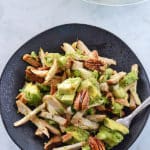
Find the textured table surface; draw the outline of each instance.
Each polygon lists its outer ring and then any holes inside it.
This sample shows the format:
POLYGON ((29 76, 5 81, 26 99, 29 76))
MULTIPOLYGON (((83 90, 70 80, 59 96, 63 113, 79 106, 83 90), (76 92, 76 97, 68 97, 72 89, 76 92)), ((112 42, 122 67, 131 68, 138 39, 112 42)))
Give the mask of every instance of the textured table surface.
MULTIPOLYGON (((125 7, 112 7, 100 6, 88 4, 79 0, 27 0, 23 1, 19 0, 1 0, 0 3, 0 67, 0 74, 8 60, 11 56, 21 45, 32 37, 41 32, 57 25, 68 23, 84 23, 98 26, 106 29, 114 33, 124 40, 133 50, 139 58, 144 66, 146 70, 149 77, 150 77, 150 13, 150 1, 137 5, 125 7)), ((140 136, 130 149, 131 150, 148 150, 150 146, 150 118, 140 136)), ((0 122, 0 134, 1 138, 0 143, 2 150, 18 150, 17 146, 13 143, 7 134, 4 128, 1 119, 0 122)))

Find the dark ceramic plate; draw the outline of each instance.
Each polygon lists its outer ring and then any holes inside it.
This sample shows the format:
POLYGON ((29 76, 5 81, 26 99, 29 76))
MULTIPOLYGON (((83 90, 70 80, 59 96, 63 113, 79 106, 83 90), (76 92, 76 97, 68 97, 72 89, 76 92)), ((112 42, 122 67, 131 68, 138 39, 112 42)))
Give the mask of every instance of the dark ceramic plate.
MULTIPOLYGON (((38 51, 40 47, 44 48, 45 50, 49 50, 49 52, 60 52, 60 45, 64 42, 72 42, 78 39, 82 40, 88 45, 90 49, 97 49, 102 56, 113 58, 117 60, 118 64, 115 68, 119 70, 129 71, 132 64, 137 63, 140 68, 139 80, 138 85, 138 92, 142 100, 148 97, 150 89, 149 82, 145 71, 142 65, 138 59, 128 46, 121 40, 117 37, 111 33, 107 31, 93 26, 81 24, 68 24, 53 28, 42 33, 30 40, 21 47, 12 57, 7 64, 1 77, 0 86, 0 94, 1 108, 0 108, 3 121, 7 131, 10 136, 13 140, 21 149, 26 150, 43 150, 43 141, 34 136, 35 128, 30 122, 20 127, 16 128, 12 127, 14 122, 22 117, 20 114, 17 114, 17 110, 15 104, 15 98, 17 94, 19 89, 23 86, 24 82, 24 72, 26 65, 21 59, 24 53, 29 53, 33 50, 38 51)), ((129 135, 125 137, 125 139, 119 146, 114 149, 118 150, 127 150, 131 145, 137 138, 143 129, 145 124, 148 117, 149 111, 150 110, 146 109, 134 119, 133 123, 131 126, 129 135)))

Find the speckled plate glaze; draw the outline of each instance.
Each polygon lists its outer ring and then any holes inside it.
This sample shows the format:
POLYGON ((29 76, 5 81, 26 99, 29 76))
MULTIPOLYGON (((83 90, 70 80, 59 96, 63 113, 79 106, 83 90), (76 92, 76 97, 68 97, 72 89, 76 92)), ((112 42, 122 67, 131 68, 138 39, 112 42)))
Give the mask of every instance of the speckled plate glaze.
MULTIPOLYGON (((80 24, 68 24, 66 25, 62 25, 48 30, 38 35, 30 40, 17 50, 17 51, 11 58, 7 64, 5 68, 1 77, 0 84, 0 101, 1 103, 0 108, 3 121, 6 129, 8 133, 13 140, 21 149, 26 150, 43 150, 43 141, 37 137, 35 137, 34 133, 36 128, 30 122, 20 127, 16 128, 12 127, 14 122, 22 117, 20 114, 17 114, 17 110, 15 104, 15 98, 17 94, 19 89, 23 86, 24 82, 24 72, 26 65, 21 59, 24 53, 29 53, 33 50, 38 51, 40 47, 41 47, 50 52, 61 52, 60 45, 64 42, 72 42, 78 39, 82 40, 88 45, 90 49, 96 49, 99 51, 100 55, 108 57, 113 58, 117 60, 118 64, 115 68, 119 71, 124 70, 129 71, 132 64, 137 63, 140 68, 139 80, 138 85, 138 92, 140 96, 143 100, 149 96, 150 87, 148 79, 145 71, 142 65, 138 59, 135 55, 131 50, 123 41, 113 34, 103 29, 96 27, 88 25, 80 24)), ((130 133, 120 145, 115 148, 115 150, 127 150, 131 145, 137 138, 143 129, 148 117, 149 109, 146 109, 134 119, 130 129, 130 133)))

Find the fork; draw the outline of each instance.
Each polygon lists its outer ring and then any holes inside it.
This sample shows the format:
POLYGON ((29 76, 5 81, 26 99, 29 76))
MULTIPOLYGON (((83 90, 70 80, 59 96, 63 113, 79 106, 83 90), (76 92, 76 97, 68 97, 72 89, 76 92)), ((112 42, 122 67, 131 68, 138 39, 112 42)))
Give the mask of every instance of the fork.
POLYGON ((139 106, 128 116, 117 120, 117 122, 122 124, 129 128, 132 121, 134 117, 144 109, 150 105, 150 96, 139 106))

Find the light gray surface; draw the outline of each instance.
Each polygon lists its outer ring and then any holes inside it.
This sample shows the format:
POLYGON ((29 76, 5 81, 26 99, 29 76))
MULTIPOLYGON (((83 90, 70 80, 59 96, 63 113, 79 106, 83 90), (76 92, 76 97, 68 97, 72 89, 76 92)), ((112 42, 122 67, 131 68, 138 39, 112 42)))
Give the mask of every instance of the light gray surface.
MULTIPOLYGON (((109 7, 93 5, 85 3, 79 0, 15 0, 1 0, 0 3, 0 67, 0 74, 6 63, 11 56, 21 45, 32 37, 41 32, 52 27, 60 24, 69 23, 83 23, 95 25, 106 29, 114 33, 124 40, 133 50, 139 58, 144 66, 150 78, 150 13, 150 1, 137 5, 125 7, 109 7)), ((146 126, 137 141, 133 145, 129 150, 148 150, 150 146, 150 141, 149 137, 150 133, 150 118, 146 126)), ((1 138, 0 143, 2 150, 18 150, 17 146, 11 141, 6 132, 0 120, 0 134, 1 138)))

